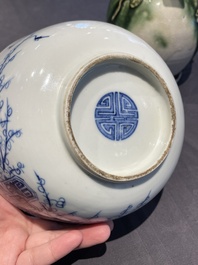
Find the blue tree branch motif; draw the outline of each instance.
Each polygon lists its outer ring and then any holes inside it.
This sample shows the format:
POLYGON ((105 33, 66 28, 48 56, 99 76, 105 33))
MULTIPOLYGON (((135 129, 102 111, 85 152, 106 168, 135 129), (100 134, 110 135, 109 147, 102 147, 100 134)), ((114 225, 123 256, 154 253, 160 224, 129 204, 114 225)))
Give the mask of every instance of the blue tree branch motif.
POLYGON ((136 210, 137 210, 147 204, 150 199, 151 195, 151 191, 152 193, 151 189, 148 194, 142 202, 137 205, 136 210))
MULTIPOLYGON (((22 133, 22 129, 13 129, 11 126, 11 119, 13 115, 13 108, 10 106, 8 98, 4 99, 0 99, 0 174, 0 179, 1 181, 17 176, 21 175, 24 171, 24 167, 25 167, 23 163, 19 162, 14 166, 10 164, 8 157, 15 139, 21 137, 22 133), (4 174, 1 173, 4 172, 4 174)), ((5 70, 10 63, 12 63, 21 50, 19 49, 22 44, 31 38, 35 41, 39 41, 50 36, 39 36, 32 34, 23 39, 18 42, 13 44, 8 47, 8 52, 0 63, 0 95, 6 90, 10 87, 13 77, 6 77, 5 70)))
POLYGON ((133 205, 130 204, 127 208, 122 211, 118 216, 118 218, 120 218, 126 215, 132 210, 133 206, 133 205))
POLYGON ((44 38, 48 38, 50 36, 38 36, 34 34, 32 34, 23 39, 16 44, 15 43, 9 46, 9 51, 7 55, 4 58, 0 65, 0 94, 4 89, 8 89, 11 83, 12 79, 13 78, 6 79, 6 77, 4 73, 3 74, 5 67, 6 69, 7 65, 13 61, 17 55, 21 50, 17 50, 23 43, 29 39, 33 38, 34 41, 38 41, 44 38))
POLYGON ((65 198, 61 197, 57 200, 55 199, 51 199, 50 196, 45 187, 46 182, 45 179, 41 178, 35 171, 35 175, 38 181, 37 180, 38 187, 38 191, 42 194, 44 198, 43 205, 46 208, 53 208, 55 206, 57 208, 64 208, 66 204, 65 198))
MULTIPOLYGON (((10 118, 12 115, 13 111, 8 102, 8 100, 7 98, 5 109, 5 117, 4 119, 0 118, 0 123, 2 130, 2 135, 0 139, 1 147, 3 147, 5 148, 1 148, 0 152, 2 165, 2 168, 5 169, 6 159, 7 161, 7 156, 12 147, 13 138, 16 137, 20 137, 21 135, 21 130, 9 130, 9 126, 10 118)), ((1 112, 4 105, 4 101, 2 100, 1 99, 0 106, 0 112, 1 112)))
MULTIPOLYGON (((22 135, 22 129, 13 129, 11 120, 13 117, 13 108, 9 102, 9 98, 7 97, 2 98, 2 94, 5 90, 9 89, 11 84, 14 77, 6 76, 5 70, 9 64, 13 62, 17 56, 21 52, 20 47, 22 50, 22 44, 29 39, 37 42, 49 37, 51 36, 44 36, 40 35, 32 34, 23 39, 18 42, 13 44, 8 47, 8 52, 0 64, 0 182, 3 182, 5 188, 6 186, 8 194, 11 186, 17 195, 24 197, 29 201, 33 198, 38 200, 37 194, 30 188, 22 177, 18 177, 24 173, 25 164, 19 162, 15 165, 10 164, 9 155, 11 151, 16 138, 20 138, 22 135)), ((39 202, 42 206, 45 209, 53 211, 59 209, 64 208, 66 204, 66 200, 62 197, 55 199, 51 198, 45 187, 46 181, 42 178, 35 172, 37 179, 38 188, 38 192, 42 194, 44 198, 43 202, 39 202)))
POLYGON ((20 175, 24 166, 23 164, 19 162, 15 167, 10 165, 9 161, 8 156, 12 148, 13 143, 15 138, 20 138, 22 134, 21 128, 16 130, 10 128, 10 124, 11 118, 13 114, 13 110, 9 104, 8 99, 5 100, 7 101, 1 100, 0 101, 0 115, 1 113, 0 120, 0 168, 9 175, 6 177, 11 177, 15 174, 20 175))
POLYGON ((4 58, 0 65, 0 94, 4 89, 8 89, 11 83, 12 79, 13 78, 10 78, 6 79, 6 75, 4 73, 5 68, 9 65, 8 64, 12 62, 20 51, 21 50, 17 51, 17 50, 26 40, 30 38, 30 36, 27 37, 15 45, 14 44, 9 46, 9 51, 5 57, 4 58))

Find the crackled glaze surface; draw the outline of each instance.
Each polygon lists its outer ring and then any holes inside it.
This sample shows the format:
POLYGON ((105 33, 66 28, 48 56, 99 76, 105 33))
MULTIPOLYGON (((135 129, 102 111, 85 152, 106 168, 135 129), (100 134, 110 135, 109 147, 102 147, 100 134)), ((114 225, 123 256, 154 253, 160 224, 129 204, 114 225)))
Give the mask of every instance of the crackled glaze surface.
POLYGON ((108 11, 108 21, 122 27, 127 29, 142 38, 158 52, 168 65, 173 73, 175 75, 182 71, 192 58, 196 50, 197 44, 197 12, 197 1, 181 0, 147 0, 141 1, 134 7, 129 0, 111 0, 108 11))

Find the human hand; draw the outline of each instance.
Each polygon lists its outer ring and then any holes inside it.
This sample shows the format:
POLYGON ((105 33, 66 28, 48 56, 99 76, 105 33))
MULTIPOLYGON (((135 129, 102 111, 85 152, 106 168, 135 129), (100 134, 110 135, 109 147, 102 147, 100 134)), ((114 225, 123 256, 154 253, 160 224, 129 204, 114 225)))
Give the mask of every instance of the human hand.
POLYGON ((73 250, 88 247, 105 242, 109 238, 111 229, 113 225, 112 222, 89 225, 73 225, 53 222, 27 216, 13 206, 0 195, 0 265, 49 265, 57 261, 69 253, 73 250))

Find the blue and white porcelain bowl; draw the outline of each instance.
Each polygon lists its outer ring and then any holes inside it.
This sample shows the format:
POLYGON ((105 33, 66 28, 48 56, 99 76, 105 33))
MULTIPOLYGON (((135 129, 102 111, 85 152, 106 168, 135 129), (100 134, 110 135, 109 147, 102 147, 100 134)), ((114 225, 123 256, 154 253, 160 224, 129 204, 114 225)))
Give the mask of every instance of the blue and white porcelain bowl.
POLYGON ((179 158, 183 142, 184 126, 183 105, 177 85, 169 69, 159 55, 141 39, 126 30, 106 23, 90 21, 76 21, 55 25, 38 31, 8 46, 0 55, 0 194, 17 207, 32 214, 45 218, 70 222, 90 223, 119 218, 140 208, 152 199, 163 188, 173 172, 179 158))

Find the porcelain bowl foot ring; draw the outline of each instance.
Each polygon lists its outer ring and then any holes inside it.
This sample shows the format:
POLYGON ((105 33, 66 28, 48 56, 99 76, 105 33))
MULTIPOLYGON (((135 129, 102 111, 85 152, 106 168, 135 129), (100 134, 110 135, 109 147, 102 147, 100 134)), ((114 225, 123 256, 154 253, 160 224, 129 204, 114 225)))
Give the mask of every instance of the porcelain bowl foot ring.
POLYGON ((83 169, 97 177, 110 181, 117 182, 122 182, 129 181, 146 176, 157 168, 165 159, 170 149, 174 136, 176 124, 176 114, 173 100, 166 83, 152 67, 141 60, 126 54, 109 54, 107 55, 99 56, 83 66, 68 86, 63 108, 64 114, 64 123, 67 142, 74 158, 83 169))

